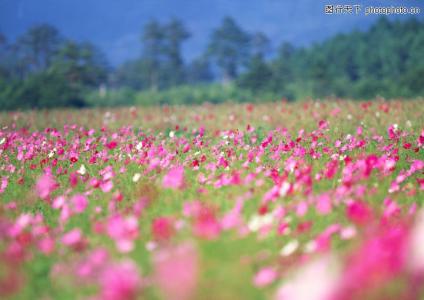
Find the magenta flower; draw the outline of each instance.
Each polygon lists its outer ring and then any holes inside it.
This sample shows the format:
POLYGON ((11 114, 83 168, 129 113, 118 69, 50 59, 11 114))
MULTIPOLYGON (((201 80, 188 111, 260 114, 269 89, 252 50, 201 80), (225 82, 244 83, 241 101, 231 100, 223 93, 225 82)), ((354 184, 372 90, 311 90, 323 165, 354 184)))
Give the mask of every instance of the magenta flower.
POLYGON ((372 211, 368 206, 367 204, 361 201, 357 201, 350 203, 347 208, 347 214, 348 218, 352 220, 353 222, 358 224, 363 225, 367 223, 371 220, 372 220, 372 211))
POLYGON ((166 241, 170 239, 174 234, 174 227, 173 222, 170 218, 164 217, 160 217, 155 219, 152 221, 152 234, 155 239, 159 241, 166 241))

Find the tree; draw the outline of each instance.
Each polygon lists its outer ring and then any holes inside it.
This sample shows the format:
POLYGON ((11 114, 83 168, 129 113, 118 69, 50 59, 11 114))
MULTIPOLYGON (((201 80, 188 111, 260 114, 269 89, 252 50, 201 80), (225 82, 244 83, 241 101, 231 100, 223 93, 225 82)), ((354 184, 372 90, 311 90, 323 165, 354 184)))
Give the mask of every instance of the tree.
POLYGON ((270 85, 271 89, 276 92, 281 92, 286 90, 287 84, 294 81, 294 75, 293 58, 296 50, 292 44, 285 42, 281 46, 278 52, 278 56, 273 62, 271 66, 273 75, 270 85))
POLYGON ((113 80, 112 84, 116 86, 125 86, 135 90, 141 90, 149 87, 148 82, 149 78, 145 76, 144 65, 144 61, 140 59, 136 59, 134 60, 130 60, 125 62, 117 68, 113 75, 113 80))
POLYGON ((181 53, 181 49, 182 43, 190 37, 190 33, 189 32, 181 21, 177 19, 173 19, 165 26, 164 30, 164 34, 165 42, 164 51, 167 60, 166 65, 166 73, 168 78, 168 85, 173 86, 180 84, 184 81, 185 74, 184 73, 184 62, 181 53))
POLYGON ((155 90, 159 89, 161 68, 163 60, 165 34, 162 26, 156 20, 152 20, 144 26, 143 33, 141 39, 143 46, 143 52, 142 57, 145 66, 145 70, 148 74, 149 80, 149 86, 151 90, 155 90))
POLYGON ((271 68, 268 65, 265 60, 265 58, 271 47, 270 42, 267 36, 264 33, 258 32, 251 37, 251 46, 253 54, 247 66, 247 69, 245 73, 241 75, 238 81, 238 86, 249 89, 255 92, 263 91, 269 88, 273 75, 271 68))
POLYGON ((251 45, 253 52, 253 56, 259 55, 264 58, 265 58, 267 54, 271 51, 271 43, 269 39, 265 34, 261 32, 256 32, 251 38, 251 45))
POLYGON ((64 77, 72 86, 80 86, 95 87, 106 81, 107 77, 107 63, 103 54, 100 50, 90 43, 79 43, 72 41, 67 41, 59 50, 49 71, 64 77))
POLYGON ((55 27, 47 24, 42 24, 40 25, 36 25, 28 29, 28 30, 17 42, 17 46, 22 54, 23 58, 27 63, 30 71, 39 71, 44 70, 50 66, 50 64, 60 45, 63 40, 55 27))
POLYGON ((250 64, 249 64, 247 72, 241 75, 238 83, 240 87, 246 88, 251 90, 255 92, 262 91, 266 90, 268 88, 273 75, 271 70, 264 60, 263 56, 260 54, 255 54, 251 60, 250 64))
POLYGON ((213 32, 208 48, 209 55, 213 58, 220 69, 221 69, 224 82, 234 79, 237 77, 239 69, 242 65, 247 62, 249 55, 249 35, 241 29, 233 19, 229 17, 225 17, 222 22, 220 27, 213 32))
POLYGON ((14 90, 14 98, 17 99, 16 107, 29 108, 49 108, 58 107, 75 106, 79 107, 84 106, 84 101, 79 90, 70 85, 64 78, 57 74, 46 72, 42 72, 38 73, 32 74, 21 84, 19 88, 14 90))
POLYGON ((164 25, 153 19, 145 25, 143 31, 141 38, 143 49, 142 56, 138 66, 143 67, 139 70, 143 74, 141 77, 146 78, 150 89, 154 91, 159 89, 178 85, 185 82, 185 78, 184 61, 181 52, 182 43, 189 38, 190 34, 182 22, 177 19, 172 19, 170 22, 164 25))
POLYGON ((62 45, 52 61, 50 67, 46 70, 30 74, 22 83, 14 95, 17 100, 22 102, 22 107, 35 108, 39 108, 43 107, 47 108, 69 106, 80 107, 85 105, 84 97, 83 95, 86 89, 96 87, 106 80, 107 68, 102 53, 90 43, 79 43, 69 40, 62 45))
POLYGON ((189 84, 193 84, 211 82, 213 79, 213 75, 210 67, 210 63, 206 56, 202 56, 195 59, 191 62, 187 68, 187 76, 188 82, 189 84))
POLYGON ((7 40, 5 35, 2 35, 4 34, 0 32, 0 81, 5 80, 8 76, 8 71, 6 63, 8 51, 7 46, 7 40))

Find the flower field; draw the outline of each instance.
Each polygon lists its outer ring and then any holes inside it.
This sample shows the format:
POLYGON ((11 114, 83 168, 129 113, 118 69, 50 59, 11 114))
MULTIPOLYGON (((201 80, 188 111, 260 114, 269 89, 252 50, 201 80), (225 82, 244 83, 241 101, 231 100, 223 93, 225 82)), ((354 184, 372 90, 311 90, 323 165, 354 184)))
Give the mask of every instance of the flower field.
POLYGON ((291 300, 303 299, 326 300, 351 299, 423 299, 424 293, 424 100, 405 101, 380 99, 372 102, 343 101, 253 104, 233 104, 169 107, 37 111, 0 113, 0 299, 264 299, 291 300))

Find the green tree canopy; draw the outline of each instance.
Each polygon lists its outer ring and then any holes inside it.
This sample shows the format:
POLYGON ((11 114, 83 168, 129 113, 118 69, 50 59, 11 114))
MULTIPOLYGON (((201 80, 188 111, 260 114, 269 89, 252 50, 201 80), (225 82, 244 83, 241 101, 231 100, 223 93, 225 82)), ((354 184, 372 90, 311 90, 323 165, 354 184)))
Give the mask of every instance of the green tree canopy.
POLYGON ((230 17, 225 17, 222 21, 221 26, 216 29, 212 34, 208 48, 208 52, 221 70, 224 81, 235 79, 237 76, 241 66, 248 61, 250 46, 249 48, 250 36, 230 17))
POLYGON ((17 46, 27 64, 30 71, 39 71, 44 70, 49 67, 52 60, 59 48, 63 40, 58 30, 53 26, 46 24, 40 24, 32 27, 18 39, 17 46))

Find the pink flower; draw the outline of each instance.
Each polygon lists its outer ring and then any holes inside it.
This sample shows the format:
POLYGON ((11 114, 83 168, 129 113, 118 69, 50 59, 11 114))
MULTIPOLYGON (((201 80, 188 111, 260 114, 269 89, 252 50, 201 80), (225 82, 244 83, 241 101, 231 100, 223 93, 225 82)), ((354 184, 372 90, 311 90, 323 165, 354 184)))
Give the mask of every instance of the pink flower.
POLYGON ((388 218, 399 214, 401 210, 397 203, 394 201, 388 198, 387 197, 384 201, 384 203, 385 207, 383 216, 386 218, 388 218))
POLYGON ((110 217, 107 223, 107 233, 115 242, 118 251, 125 253, 132 251, 134 247, 134 241, 138 236, 138 220, 133 216, 129 216, 124 219, 120 214, 110 217))
POLYGON ((105 249, 101 248, 97 248, 92 251, 76 268, 75 272, 76 276, 84 280, 93 277, 98 278, 99 273, 103 270, 105 266, 107 266, 109 258, 108 253, 105 249))
POLYGON ((337 172, 339 163, 338 162, 337 160, 333 160, 328 163, 327 164, 326 168, 325 173, 326 178, 330 179, 334 177, 334 176, 337 172))
POLYGON ((86 208, 88 204, 88 202, 87 198, 83 195, 77 194, 78 195, 74 195, 71 199, 71 203, 73 204, 74 210, 77 213, 83 213, 86 208))
POLYGON ((334 294, 336 293, 338 286, 338 279, 340 275, 339 267, 336 261, 331 256, 324 256, 308 263, 300 268, 297 268, 294 275, 292 276, 279 287, 275 296, 274 300, 306 300, 313 299, 318 300, 341 299, 346 299, 344 298, 334 298, 334 294))
POLYGON ((388 135, 390 140, 396 139, 398 137, 398 133, 397 126, 393 125, 390 125, 387 130, 388 135))
POLYGON ((174 234, 174 230, 173 223, 171 219, 166 217, 160 217, 155 219, 154 219, 152 223, 152 233, 154 237, 156 240, 165 241, 170 239, 174 234))
POLYGON ((175 247, 162 249, 155 253, 153 259, 155 271, 154 279, 156 284, 167 300, 180 300, 189 299, 193 296, 197 284, 198 274, 198 263, 197 250, 190 244, 186 243, 175 247))
POLYGON ((214 213, 211 209, 207 207, 203 207, 200 211, 196 218, 194 225, 194 232, 197 236, 202 238, 211 240, 217 238, 219 235, 221 230, 221 226, 216 218, 214 213))
POLYGON ((266 267, 259 270, 256 274, 253 280, 254 285, 258 287, 264 287, 274 282, 277 277, 277 273, 274 268, 270 267, 266 267))
POLYGON ((4 192, 8 185, 8 177, 4 176, 5 177, 2 177, 0 188, 0 194, 4 192))
POLYGON ((363 298, 359 295, 366 295, 366 291, 372 290, 383 286, 387 283, 393 282, 392 280, 398 278, 405 270, 405 266, 409 257, 407 248, 409 239, 408 234, 407 227, 402 224, 393 225, 387 224, 382 226, 376 231, 370 232, 369 236, 355 252, 348 258, 344 273, 340 276, 341 280, 337 294, 333 299, 354 299, 363 298), (345 297, 349 294, 349 298, 345 297))
POLYGON ((163 187, 167 188, 176 189, 180 189, 184 187, 184 170, 183 166, 178 166, 173 168, 164 176, 163 181, 163 187))
POLYGON ((221 223, 222 228, 226 230, 230 229, 240 224, 241 222, 240 212, 236 210, 233 210, 229 212, 222 218, 221 223))
POLYGON ((80 247, 83 243, 83 236, 81 230, 78 228, 74 228, 76 229, 73 229, 64 235, 63 234, 62 240, 61 240, 64 245, 74 248, 80 248, 80 247))
POLYGON ((301 201, 296 207, 296 214, 298 217, 302 217, 303 216, 307 213, 308 209, 308 205, 306 201, 301 201))
POLYGON ((106 147, 111 150, 115 149, 117 147, 118 143, 115 141, 110 141, 110 142, 106 144, 106 147))
POLYGON ((100 183, 100 189, 105 193, 107 193, 111 191, 113 187, 113 182, 110 180, 100 183))
POLYGON ((328 121, 324 120, 320 120, 318 124, 319 125, 319 129, 324 130, 322 129, 326 129, 330 126, 329 125, 328 121))
POLYGON ((126 300, 137 299, 138 293, 140 289, 141 283, 141 278, 138 271, 137 266, 131 261, 127 261, 122 263, 116 264, 109 266, 104 270, 100 276, 99 281, 100 281, 101 291, 99 299, 106 300, 126 300))
POLYGON ((316 205, 316 209, 318 213, 323 215, 328 214, 330 213, 332 209, 331 204, 331 200, 328 194, 324 194, 320 196, 319 195, 318 201, 316 205))
POLYGON ((55 243, 54 239, 50 238, 51 237, 47 237, 39 241, 38 246, 39 250, 43 253, 47 255, 52 253, 54 250, 55 243))
POLYGON ((53 190, 57 188, 57 184, 52 175, 48 173, 44 173, 38 180, 36 184, 36 190, 39 197, 43 199, 47 199, 53 190))
POLYGON ((371 220, 372 218, 372 211, 368 206, 367 204, 361 201, 356 201, 351 203, 350 203, 347 208, 347 215, 349 219, 358 224, 365 224, 371 220))

